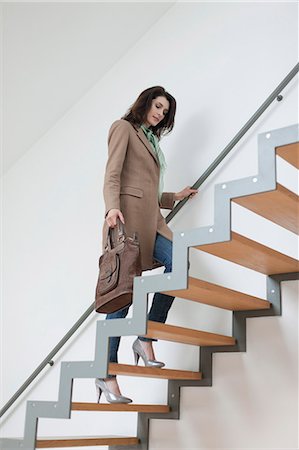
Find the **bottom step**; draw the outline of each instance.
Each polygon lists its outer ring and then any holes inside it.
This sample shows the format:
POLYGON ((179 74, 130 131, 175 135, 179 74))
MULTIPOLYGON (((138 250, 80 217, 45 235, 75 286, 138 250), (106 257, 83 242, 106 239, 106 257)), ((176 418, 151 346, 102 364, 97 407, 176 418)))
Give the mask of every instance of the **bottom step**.
POLYGON ((95 446, 109 445, 110 446, 116 445, 121 446, 131 445, 133 446, 139 444, 139 439, 135 437, 114 437, 108 436, 106 437, 61 437, 57 438, 51 437, 43 438, 39 437, 36 441, 36 448, 51 448, 72 447, 95 446))

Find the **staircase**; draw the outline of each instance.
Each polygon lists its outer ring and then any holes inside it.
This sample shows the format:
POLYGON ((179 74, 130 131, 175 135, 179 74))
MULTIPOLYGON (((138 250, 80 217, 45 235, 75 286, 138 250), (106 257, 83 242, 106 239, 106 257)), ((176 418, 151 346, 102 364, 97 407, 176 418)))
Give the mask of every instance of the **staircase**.
POLYGON ((276 154, 299 169, 299 129, 298 124, 258 134, 258 174, 249 177, 220 184, 215 186, 215 220, 213 225, 174 233, 173 246, 173 273, 142 277, 136 277, 134 281, 133 318, 97 322, 95 357, 94 361, 62 362, 58 401, 28 401, 27 406, 24 439, 2 439, 2 449, 24 449, 108 445, 112 449, 148 449, 149 422, 151 418, 179 419, 180 386, 212 386, 212 354, 218 352, 238 352, 246 350, 246 319, 252 317, 281 315, 280 281, 299 279, 299 261, 231 230, 231 202, 242 206, 298 235, 299 221, 299 207, 298 196, 276 181, 276 154), (201 347, 199 371, 160 369, 122 364, 108 364, 108 340, 110 335, 139 335, 201 347), (72 403, 73 378, 85 378, 106 377, 107 371, 111 374, 139 377, 163 378, 168 380, 168 404, 162 405, 72 403), (147 294, 159 291, 184 299, 232 311, 232 337, 154 322, 146 322, 147 294), (38 418, 71 418, 71 411, 117 411, 138 412, 138 424, 136 436, 119 437, 97 436, 56 438, 52 437, 36 438, 38 423, 38 418), (267 275, 267 300, 262 299, 195 278, 188 275, 188 250, 191 247, 267 275))

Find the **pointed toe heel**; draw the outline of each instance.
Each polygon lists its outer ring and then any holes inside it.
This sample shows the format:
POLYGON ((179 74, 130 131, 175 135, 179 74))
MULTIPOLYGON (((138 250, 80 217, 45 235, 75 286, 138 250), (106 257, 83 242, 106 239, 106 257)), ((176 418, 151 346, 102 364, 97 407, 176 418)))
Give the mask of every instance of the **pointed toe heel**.
POLYGON ((110 391, 107 386, 106 382, 102 379, 96 377, 95 382, 97 393, 98 402, 99 404, 100 400, 102 392, 103 392, 106 398, 107 402, 112 403, 124 403, 122 404, 132 403, 132 399, 126 397, 121 395, 117 395, 110 391))
POLYGON ((135 365, 138 365, 139 358, 141 357, 143 361, 145 366, 149 367, 153 367, 160 368, 164 367, 166 365, 164 363, 156 360, 152 360, 148 359, 143 349, 139 339, 137 338, 134 342, 132 348, 134 355, 135 365))

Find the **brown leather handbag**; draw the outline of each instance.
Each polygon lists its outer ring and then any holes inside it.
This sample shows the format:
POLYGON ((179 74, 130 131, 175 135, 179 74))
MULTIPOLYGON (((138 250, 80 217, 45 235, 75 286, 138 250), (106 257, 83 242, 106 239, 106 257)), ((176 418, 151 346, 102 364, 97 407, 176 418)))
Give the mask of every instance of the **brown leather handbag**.
POLYGON ((141 266, 140 246, 136 232, 133 237, 126 236, 125 229, 123 223, 118 219, 117 224, 115 228, 109 228, 107 234, 107 240, 104 252, 99 259, 99 274, 96 288, 95 303, 95 310, 99 313, 110 313, 115 312, 131 305, 133 292, 133 280, 135 276, 140 276, 142 272, 141 266))

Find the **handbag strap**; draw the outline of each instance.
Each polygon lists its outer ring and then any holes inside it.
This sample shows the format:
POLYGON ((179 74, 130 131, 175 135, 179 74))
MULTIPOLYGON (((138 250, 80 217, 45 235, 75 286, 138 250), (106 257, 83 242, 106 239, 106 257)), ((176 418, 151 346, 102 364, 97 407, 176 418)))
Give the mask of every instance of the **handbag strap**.
POLYGON ((111 250, 117 244, 124 241, 126 237, 126 234, 124 224, 119 220, 121 219, 117 218, 116 226, 114 228, 108 227, 108 229, 106 235, 106 241, 105 250, 111 250))

